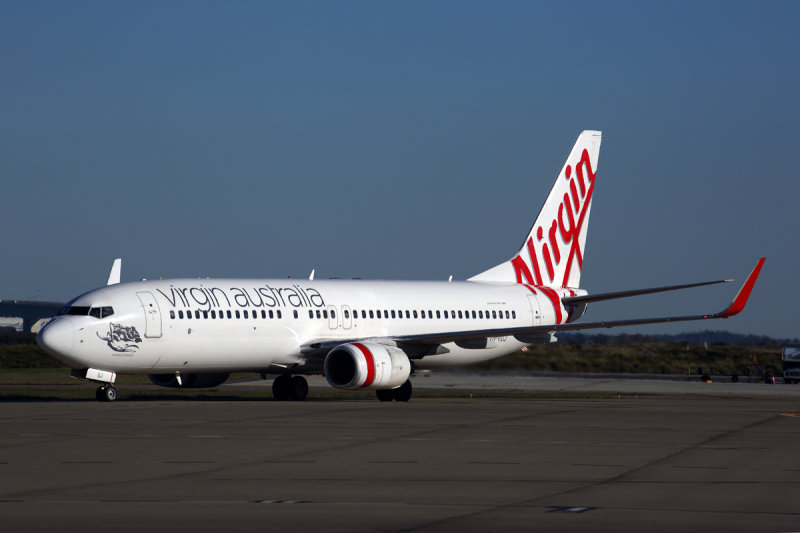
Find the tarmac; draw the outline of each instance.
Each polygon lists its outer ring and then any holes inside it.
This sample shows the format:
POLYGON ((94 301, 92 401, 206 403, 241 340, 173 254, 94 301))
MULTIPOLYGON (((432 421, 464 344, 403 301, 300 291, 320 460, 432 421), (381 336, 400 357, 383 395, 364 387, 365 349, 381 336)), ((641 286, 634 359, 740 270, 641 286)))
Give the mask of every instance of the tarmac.
MULTIPOLYGON (((800 386, 569 376, 486 376, 464 373, 415 377, 415 390, 445 388, 461 391, 448 398, 414 398, 407 403, 312 398, 317 381, 307 402, 275 402, 266 391, 264 401, 153 400, 126 397, 122 387, 117 403, 98 403, 90 393, 85 401, 0 402, 0 525, 1 531, 104 528, 119 530, 239 530, 260 528, 278 531, 526 531, 535 530, 602 531, 636 530, 661 531, 800 531, 800 462, 797 443, 800 433, 800 386), (477 398, 480 390, 531 391, 614 391, 618 393, 602 399, 477 398)), ((231 387, 265 386, 241 381, 231 387)))

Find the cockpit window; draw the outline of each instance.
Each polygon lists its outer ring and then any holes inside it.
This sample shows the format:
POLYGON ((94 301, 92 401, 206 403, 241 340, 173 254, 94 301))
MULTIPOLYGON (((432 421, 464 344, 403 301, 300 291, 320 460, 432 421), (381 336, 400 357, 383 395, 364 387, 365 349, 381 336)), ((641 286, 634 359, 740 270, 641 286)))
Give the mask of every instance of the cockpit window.
POLYGON ((102 307, 74 306, 70 306, 62 309, 59 315, 86 316, 92 316, 96 318, 105 318, 113 315, 114 313, 113 307, 108 306, 102 307))
POLYGON ((113 307, 106 306, 104 307, 92 307, 89 311, 88 315, 98 318, 105 318, 114 315, 113 307))

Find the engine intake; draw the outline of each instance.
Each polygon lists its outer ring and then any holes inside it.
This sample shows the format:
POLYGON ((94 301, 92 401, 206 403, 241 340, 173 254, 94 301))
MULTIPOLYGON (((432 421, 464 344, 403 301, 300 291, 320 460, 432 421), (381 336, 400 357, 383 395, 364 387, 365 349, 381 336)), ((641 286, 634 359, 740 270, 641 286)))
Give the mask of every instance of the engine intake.
POLYGON ((375 343, 348 343, 336 347, 328 353, 324 363, 325 378, 334 387, 342 389, 393 389, 401 386, 407 381, 411 371, 411 363, 405 353, 398 348, 375 343))

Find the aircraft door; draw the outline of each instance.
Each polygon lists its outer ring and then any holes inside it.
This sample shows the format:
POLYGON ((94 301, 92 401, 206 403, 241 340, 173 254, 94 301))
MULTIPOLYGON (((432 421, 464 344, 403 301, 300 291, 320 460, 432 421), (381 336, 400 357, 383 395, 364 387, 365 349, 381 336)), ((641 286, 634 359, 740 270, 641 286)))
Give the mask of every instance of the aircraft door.
POLYGON ((136 292, 137 296, 141 302, 145 315, 145 337, 152 338, 160 338, 162 335, 162 323, 158 304, 153 294, 149 292, 136 292))
POLYGON ((335 306, 329 304, 328 311, 329 329, 333 330, 338 328, 338 324, 337 311, 335 306))
POLYGON ((541 322, 541 313, 538 299, 536 295, 530 294, 529 293, 528 298, 532 315, 532 325, 535 326, 539 325, 541 322))
POLYGON ((350 329, 352 325, 352 319, 351 315, 352 311, 350 310, 349 306, 341 306, 342 316, 342 325, 343 329, 350 329))

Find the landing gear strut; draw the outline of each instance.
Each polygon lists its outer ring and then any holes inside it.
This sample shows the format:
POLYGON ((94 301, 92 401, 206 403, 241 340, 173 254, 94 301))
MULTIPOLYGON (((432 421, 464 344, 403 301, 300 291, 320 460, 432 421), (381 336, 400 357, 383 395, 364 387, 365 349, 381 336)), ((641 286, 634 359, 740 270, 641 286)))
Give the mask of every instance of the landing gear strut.
POLYGON ((307 380, 301 376, 292 376, 285 374, 277 376, 273 381, 272 390, 274 399, 280 401, 290 400, 295 401, 304 401, 307 397, 309 391, 307 380))
POLYGON ((412 386, 410 380, 407 380, 403 385, 395 389, 390 389, 376 390, 376 394, 378 399, 383 402, 386 402, 394 400, 400 402, 408 402, 412 395, 412 386))
POLYGON ((117 394, 116 390, 114 386, 110 384, 106 384, 99 387, 96 391, 96 400, 103 402, 111 402, 117 400, 117 394))

